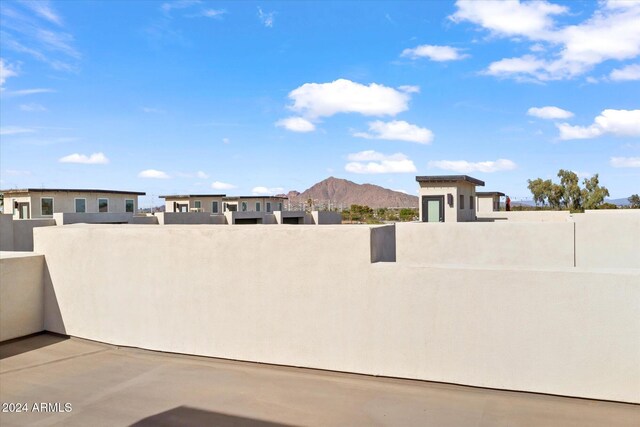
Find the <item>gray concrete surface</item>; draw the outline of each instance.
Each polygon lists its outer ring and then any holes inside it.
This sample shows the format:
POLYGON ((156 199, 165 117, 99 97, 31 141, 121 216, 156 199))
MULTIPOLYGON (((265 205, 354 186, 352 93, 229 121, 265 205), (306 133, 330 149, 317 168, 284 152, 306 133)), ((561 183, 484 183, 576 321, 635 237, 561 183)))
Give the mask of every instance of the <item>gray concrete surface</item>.
POLYGON ((640 406, 634 405, 467 387, 436 383, 365 376, 249 363, 146 351, 45 334, 0 344, 0 398, 1 402, 28 403, 29 413, 0 413, 0 423, 3 427, 31 425, 100 426, 137 426, 164 425, 199 426, 206 425, 227 426, 346 425, 445 426, 636 426, 640 424, 640 406), (70 412, 34 413, 33 403, 58 403, 61 409, 70 404, 70 412))

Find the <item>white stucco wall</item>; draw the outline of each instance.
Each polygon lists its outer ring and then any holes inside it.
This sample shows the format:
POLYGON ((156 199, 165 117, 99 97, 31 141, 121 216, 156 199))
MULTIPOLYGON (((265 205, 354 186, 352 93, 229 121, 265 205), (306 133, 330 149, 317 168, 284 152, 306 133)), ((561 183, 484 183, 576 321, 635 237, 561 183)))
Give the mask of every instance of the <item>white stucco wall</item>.
POLYGON ((478 220, 482 221, 484 219, 495 221, 525 222, 564 222, 571 221, 572 214, 567 210, 565 211, 517 211, 479 212, 477 214, 478 220))
POLYGON ((0 342, 14 338, 40 332, 44 329, 44 306, 43 273, 44 256, 31 253, 9 252, 0 252, 0 342))
POLYGON ((575 239, 576 253, 576 263, 577 267, 594 268, 627 268, 640 269, 640 209, 629 209, 617 211, 597 211, 573 215, 576 231, 575 239))
POLYGON ((298 226, 167 226, 163 227, 76 225, 35 229, 35 249, 46 256, 49 278, 45 283, 45 325, 47 330, 115 344, 166 351, 305 367, 630 402, 640 402, 640 292, 638 272, 599 272, 565 268, 531 269, 478 267, 448 268, 414 266, 403 263, 371 263, 371 229, 367 226, 302 227, 298 226))
POLYGON ((475 222, 471 223, 396 223, 397 245, 397 262, 419 265, 460 265, 493 266, 505 268, 516 267, 556 268, 574 267, 573 223, 518 223, 498 222, 490 223, 475 222))

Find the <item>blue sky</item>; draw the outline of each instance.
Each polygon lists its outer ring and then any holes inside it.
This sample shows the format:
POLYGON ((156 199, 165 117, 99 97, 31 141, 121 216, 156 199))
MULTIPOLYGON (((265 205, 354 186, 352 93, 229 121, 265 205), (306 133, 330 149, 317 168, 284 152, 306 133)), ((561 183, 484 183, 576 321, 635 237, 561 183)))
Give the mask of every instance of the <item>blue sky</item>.
POLYGON ((485 190, 500 190, 515 199, 528 198, 528 178, 554 178, 560 168, 575 170, 582 178, 597 172, 614 199, 640 192, 640 2, 426 2, 225 2, 191 1, 161 2, 4 1, 0 4, 1 118, 0 187, 83 187, 147 191, 142 205, 153 202, 152 196, 175 193, 269 194, 305 189, 330 175, 416 194, 415 175, 466 174, 485 180, 485 190))

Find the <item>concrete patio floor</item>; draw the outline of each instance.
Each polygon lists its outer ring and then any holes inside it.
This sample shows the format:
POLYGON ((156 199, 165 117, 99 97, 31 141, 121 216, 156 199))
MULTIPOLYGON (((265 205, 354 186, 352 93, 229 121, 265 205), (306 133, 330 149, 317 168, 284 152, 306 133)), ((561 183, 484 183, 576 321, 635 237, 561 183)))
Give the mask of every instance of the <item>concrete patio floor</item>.
POLYGON ((110 426, 199 426, 204 425, 227 426, 339 425, 456 426, 640 426, 640 406, 626 404, 485 389, 419 381, 383 378, 162 353, 114 346, 79 339, 43 334, 0 344, 0 401, 4 403, 28 403, 29 413, 0 413, 0 423, 3 427, 23 425, 110 426), (65 403, 71 403, 71 412, 32 413, 33 403, 57 403, 63 411, 65 403))

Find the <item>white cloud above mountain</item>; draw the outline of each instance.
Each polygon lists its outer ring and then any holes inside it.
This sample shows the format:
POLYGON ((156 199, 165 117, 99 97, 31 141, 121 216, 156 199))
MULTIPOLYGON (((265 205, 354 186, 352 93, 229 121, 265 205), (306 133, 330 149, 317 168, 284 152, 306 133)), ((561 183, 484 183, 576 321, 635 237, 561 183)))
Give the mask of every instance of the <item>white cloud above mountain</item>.
POLYGON ((391 140, 413 142, 423 144, 428 144, 432 142, 434 138, 433 132, 426 128, 422 128, 416 125, 411 124, 405 121, 392 121, 388 122, 378 121, 368 122, 369 132, 354 132, 352 136, 369 139, 374 139, 391 140))
POLYGON ((491 161, 471 162, 464 160, 450 160, 430 161, 427 167, 463 173, 480 172, 489 173, 513 170, 517 168, 516 163, 508 159, 497 159, 499 160, 491 161))
POLYGON ((358 174, 375 174, 398 173, 411 173, 417 170, 412 160, 402 153, 398 153, 387 155, 371 150, 368 150, 350 154, 346 157, 351 161, 345 165, 345 171, 358 174))

